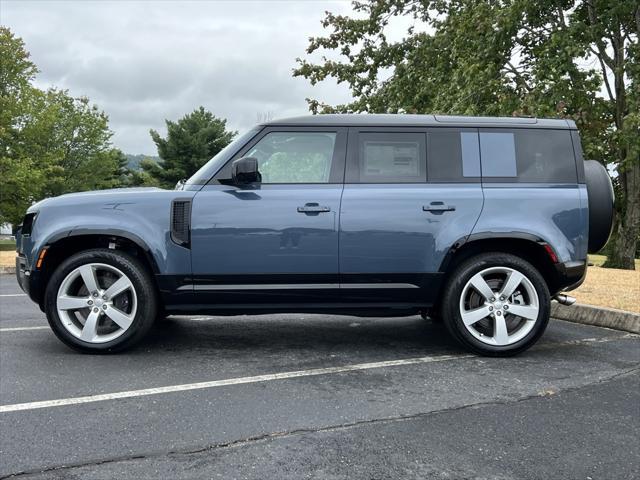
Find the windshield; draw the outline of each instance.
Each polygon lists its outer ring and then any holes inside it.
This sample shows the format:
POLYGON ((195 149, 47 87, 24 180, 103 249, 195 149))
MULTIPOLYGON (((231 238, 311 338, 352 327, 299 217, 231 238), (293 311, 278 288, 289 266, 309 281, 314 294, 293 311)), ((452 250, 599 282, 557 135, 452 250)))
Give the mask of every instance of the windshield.
POLYGON ((234 155, 252 138, 261 130, 261 127, 254 127, 245 133, 239 136, 229 144, 204 165, 185 182, 186 185, 205 185, 229 159, 234 155))

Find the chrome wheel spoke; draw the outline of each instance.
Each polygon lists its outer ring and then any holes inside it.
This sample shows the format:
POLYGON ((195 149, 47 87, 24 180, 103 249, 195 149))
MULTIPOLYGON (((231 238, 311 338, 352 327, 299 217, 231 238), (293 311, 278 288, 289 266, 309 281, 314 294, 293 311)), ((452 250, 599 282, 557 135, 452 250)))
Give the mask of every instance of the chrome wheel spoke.
POLYGON ((465 325, 469 326, 489 316, 491 312, 490 311, 488 306, 484 306, 474 310, 469 310, 462 313, 462 319, 465 325))
POLYGON ((469 282, 486 300, 490 300, 495 297, 495 294, 491 288, 483 277, 481 273, 478 273, 471 278, 469 282))
POLYGON ((459 312, 462 323, 468 332, 477 340, 488 345, 505 347, 516 344, 526 337, 534 329, 540 313, 539 297, 535 287, 527 276, 511 267, 503 266, 493 266, 484 269, 470 277, 461 292, 459 299, 459 312))
POLYGON ((494 336, 494 340, 497 345, 506 345, 510 343, 509 336, 507 329, 506 321, 503 315, 495 316, 494 322, 494 329, 495 327, 494 336))
POLYGON ((101 313, 92 310, 88 316, 85 322, 81 332, 80 338, 87 342, 93 342, 97 334, 98 321, 101 313))
POLYGON ((106 317, 108 317, 121 328, 125 330, 129 328, 129 327, 133 321, 134 316, 125 313, 112 306, 105 310, 106 317))
POLYGON ((83 341, 96 344, 109 342, 116 339, 125 333, 132 325, 136 316, 138 305, 138 298, 136 290, 130 278, 122 271, 113 265, 95 262, 82 265, 70 271, 61 283, 58 289, 56 301, 56 309, 62 325, 71 335, 83 341), (105 282, 113 282, 106 290, 101 287, 98 278, 105 282), (107 322, 105 317, 110 318, 107 322))
POLYGON ((61 310, 77 310, 85 308, 90 308, 90 305, 86 302, 90 299, 86 297, 79 297, 63 295, 58 297, 57 302, 57 308, 61 310))
POLYGON ((513 294, 516 289, 521 283, 524 277, 521 273, 514 270, 509 275, 500 293, 500 297, 507 299, 513 294))
POLYGON ((520 317, 525 318, 529 320, 537 320, 539 311, 538 307, 529 305, 523 305, 511 304, 509 308, 509 312, 520 317))
POLYGON ((104 293, 105 296, 110 299, 125 291, 130 288, 134 288, 131 282, 126 276, 122 276, 107 289, 104 293))
POLYGON ((83 281, 90 294, 99 290, 99 287, 95 271, 92 265, 83 265, 79 270, 83 281))

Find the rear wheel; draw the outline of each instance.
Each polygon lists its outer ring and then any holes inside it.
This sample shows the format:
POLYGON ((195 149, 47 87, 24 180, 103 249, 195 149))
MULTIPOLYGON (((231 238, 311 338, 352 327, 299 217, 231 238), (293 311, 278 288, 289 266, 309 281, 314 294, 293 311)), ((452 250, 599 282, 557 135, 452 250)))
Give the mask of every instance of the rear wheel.
POLYGON ((534 344, 544 332, 548 323, 550 312, 550 295, 543 277, 530 263, 514 255, 501 253, 488 253, 470 259, 458 266, 451 276, 445 290, 442 313, 445 324, 454 337, 470 350, 483 355, 494 356, 509 356, 522 352, 534 344))
POLYGON ((45 298, 45 309, 48 320, 54 332, 65 344, 79 351, 100 353, 119 351, 134 345, 145 335, 153 323, 157 310, 156 294, 150 275, 134 257, 118 251, 102 249, 96 249, 78 253, 58 266, 48 283, 45 298))

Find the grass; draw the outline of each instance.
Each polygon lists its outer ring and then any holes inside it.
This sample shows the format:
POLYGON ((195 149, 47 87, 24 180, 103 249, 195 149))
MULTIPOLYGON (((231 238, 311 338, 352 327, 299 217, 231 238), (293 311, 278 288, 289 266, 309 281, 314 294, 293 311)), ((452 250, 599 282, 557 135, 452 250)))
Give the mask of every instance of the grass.
POLYGON ((16 247, 16 242, 13 240, 0 240, 0 251, 15 251, 16 247))
POLYGON ((15 266, 15 260, 16 252, 14 251, 1 251, 0 249, 0 267, 13 266, 15 266))
MULTIPOLYGON (((640 260, 636 260, 636 270, 632 271, 604 268, 600 267, 607 257, 596 255, 590 255, 588 260, 595 265, 589 267, 585 282, 570 294, 575 297, 579 303, 619 309, 640 313, 640 260)), ((15 266, 15 251, 0 251, 0 266, 15 266)))
POLYGON ((613 308, 640 313, 640 260, 636 259, 636 271, 605 268, 601 267, 607 257, 599 255, 589 255, 589 260, 594 266, 589 266, 585 282, 577 289, 569 293, 576 298, 578 303, 613 308))

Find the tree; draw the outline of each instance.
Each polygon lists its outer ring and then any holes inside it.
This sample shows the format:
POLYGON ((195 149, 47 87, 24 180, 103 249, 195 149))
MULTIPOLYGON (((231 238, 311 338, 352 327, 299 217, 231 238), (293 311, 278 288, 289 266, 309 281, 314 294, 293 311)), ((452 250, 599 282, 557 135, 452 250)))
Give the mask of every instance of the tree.
POLYGON ((424 0, 420 1, 372 0, 352 2, 358 18, 327 13, 322 25, 331 31, 327 35, 311 38, 307 53, 313 55, 323 50, 335 51, 339 59, 299 60, 293 75, 306 77, 313 85, 330 77, 349 85, 355 101, 345 105, 330 106, 314 99, 307 99, 312 112, 379 112, 438 113, 480 115, 531 115, 574 119, 580 128, 586 158, 596 159, 612 167, 615 172, 618 212, 609 265, 634 269, 633 259, 640 230, 640 81, 638 34, 640 29, 640 2, 636 0, 424 0), (413 19, 404 37, 397 41, 389 41, 390 25, 400 17, 413 19))
POLYGON ((110 144, 112 133, 109 128, 107 116, 85 97, 73 98, 65 90, 51 89, 44 91, 34 87, 32 83, 37 72, 36 66, 32 63, 21 39, 13 35, 8 28, 1 27, 0 32, 0 128, 0 222, 19 223, 29 205, 40 199, 69 192, 113 187, 119 185, 123 178, 121 153, 110 144))
POLYGON ((174 122, 166 119, 167 137, 163 139, 155 129, 150 131, 151 136, 157 147, 161 161, 157 163, 150 161, 143 161, 141 165, 143 172, 147 174, 155 184, 171 189, 177 182, 192 175, 210 159, 230 143, 237 132, 226 131, 226 120, 217 118, 210 112, 206 111, 202 106, 174 122))
POLYGON ((29 104, 32 96, 32 88, 30 83, 38 72, 37 68, 29 58, 29 53, 25 50, 23 40, 16 38, 8 28, 0 27, 0 176, 2 183, 0 190, 0 223, 10 222, 21 217, 24 212, 24 203, 19 200, 30 198, 30 185, 38 184, 41 179, 39 175, 32 176, 33 161, 30 157, 20 162, 15 161, 14 143, 18 134, 16 126, 20 123, 25 106, 29 104))

